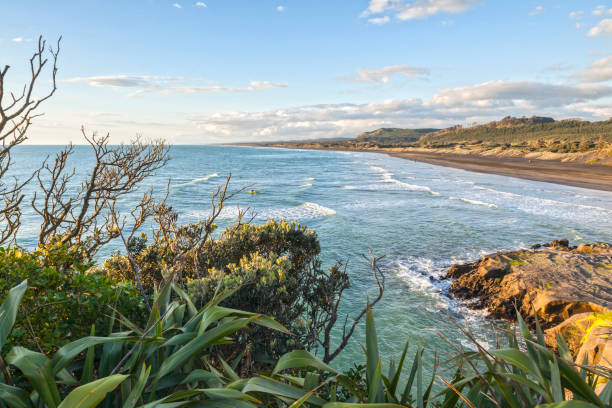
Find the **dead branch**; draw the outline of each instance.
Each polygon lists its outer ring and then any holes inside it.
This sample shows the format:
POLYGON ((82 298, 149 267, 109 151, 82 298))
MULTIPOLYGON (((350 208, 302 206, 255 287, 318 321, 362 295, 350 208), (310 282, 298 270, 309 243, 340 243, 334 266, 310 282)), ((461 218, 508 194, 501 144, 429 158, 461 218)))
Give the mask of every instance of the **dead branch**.
MULTIPOLYGON (((42 218, 38 241, 40 245, 44 245, 57 238, 60 244, 80 246, 84 252, 86 260, 90 260, 103 245, 118 237, 125 224, 125 220, 117 210, 116 203, 125 196, 135 191, 141 182, 152 175, 168 162, 168 148, 162 140, 150 141, 137 137, 128 144, 116 146, 109 145, 109 135, 99 136, 96 132, 89 136, 82 127, 82 134, 91 147, 94 155, 92 169, 80 184, 75 183, 76 170, 68 170, 68 160, 73 152, 73 147, 69 146, 56 155, 52 165, 46 162, 36 176, 42 195, 33 197, 32 204, 35 210, 42 218)), ((131 212, 134 223, 132 231, 136 231, 153 212, 152 192, 146 192, 141 201, 131 212)))
POLYGON ((41 104, 51 97, 56 91, 57 62, 60 49, 61 36, 58 40, 55 49, 47 44, 41 35, 38 40, 37 47, 29 61, 30 71, 30 78, 19 94, 5 90, 5 83, 10 66, 6 65, 0 69, 0 141, 2 145, 0 149, 0 245, 9 242, 13 242, 21 224, 21 210, 20 205, 24 197, 21 190, 31 179, 20 182, 16 179, 12 182, 6 182, 7 175, 12 163, 11 151, 14 147, 23 143, 27 138, 27 133, 33 119, 42 115, 42 113, 36 113, 41 104), (37 98, 34 94, 37 87, 37 83, 49 62, 51 62, 51 89, 37 98))
POLYGON ((373 302, 367 300, 365 305, 361 311, 353 320, 352 324, 348 326, 349 315, 346 315, 340 342, 336 348, 332 350, 331 339, 331 332, 338 319, 338 310, 343 292, 350 286, 345 268, 344 274, 346 278, 342 281, 335 295, 329 314, 321 317, 322 326, 324 327, 323 332, 323 339, 318 341, 322 347, 324 352, 323 361, 329 363, 345 348, 353 334, 355 329, 366 313, 368 309, 373 308, 381 299, 383 295, 385 287, 385 276, 378 266, 378 262, 385 256, 377 257, 370 251, 370 258, 371 270, 379 292, 373 302))

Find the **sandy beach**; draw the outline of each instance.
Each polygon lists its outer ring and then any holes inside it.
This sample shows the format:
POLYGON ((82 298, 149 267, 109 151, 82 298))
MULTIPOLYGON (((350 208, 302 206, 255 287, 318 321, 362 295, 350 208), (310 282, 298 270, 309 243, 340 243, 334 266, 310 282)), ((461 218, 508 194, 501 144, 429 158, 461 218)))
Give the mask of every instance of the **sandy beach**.
POLYGON ((512 177, 573 186, 577 187, 607 191, 612 191, 612 166, 599 164, 589 164, 582 162, 553 160, 529 159, 521 157, 496 156, 489 156, 474 154, 456 154, 445 152, 402 151, 382 149, 329 149, 309 146, 285 144, 241 144, 236 145, 263 147, 316 150, 358 151, 387 154, 395 157, 449 167, 485 173, 496 174, 512 177))
POLYGON ((563 162, 555 160, 541 160, 516 157, 507 157, 440 153, 408 152, 386 152, 382 149, 380 152, 401 158, 461 169, 533 180, 607 191, 612 191, 612 166, 574 162, 563 162))

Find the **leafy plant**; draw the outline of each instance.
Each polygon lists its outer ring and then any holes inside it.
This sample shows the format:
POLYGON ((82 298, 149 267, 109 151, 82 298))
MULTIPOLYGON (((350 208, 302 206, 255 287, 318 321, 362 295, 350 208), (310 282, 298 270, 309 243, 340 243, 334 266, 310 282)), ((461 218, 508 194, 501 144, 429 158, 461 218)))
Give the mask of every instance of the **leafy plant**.
POLYGON ((606 368, 574 363, 571 353, 562 337, 557 336, 558 355, 546 346, 543 333, 537 320, 535 338, 531 333, 521 316, 517 312, 519 335, 513 330, 508 331, 508 347, 487 351, 472 338, 477 351, 460 354, 458 357, 464 360, 471 369, 463 378, 453 383, 453 387, 470 406, 482 407, 489 406, 527 407, 606 407, 612 405, 612 371, 606 368))
MULTIPOLYGON (((281 402, 288 403, 291 398, 295 398, 292 406, 308 405, 332 408, 368 406, 375 407, 394 407, 415 406, 422 408, 432 405, 433 397, 432 393, 435 376, 435 370, 427 380, 423 368, 423 348, 419 346, 412 360, 412 364, 407 367, 408 342, 404 347, 397 364, 392 360, 388 365, 387 373, 383 373, 383 364, 379 352, 377 335, 372 311, 369 307, 366 313, 366 344, 364 348, 365 366, 356 365, 350 374, 342 373, 332 368, 307 351, 297 350, 282 356, 269 376, 250 379, 242 391, 266 393, 281 402), (302 374, 295 377, 296 370, 301 370, 302 374), (402 378, 407 372, 409 377, 402 378)), ((448 406, 454 406, 455 396, 452 392, 446 392, 444 402, 448 406)))
POLYGON ((414 356, 411 367, 406 365, 407 344, 397 365, 392 361, 388 364, 388 375, 384 374, 378 351, 378 345, 372 311, 368 309, 366 323, 365 366, 358 366, 349 375, 340 373, 305 351, 294 351, 280 358, 270 376, 250 379, 242 391, 263 393, 292 407, 303 406, 321 406, 325 408, 378 407, 424 407, 431 406, 444 408, 459 407, 509 407, 516 408, 539 407, 570 407, 583 408, 608 407, 612 405, 612 370, 601 367, 574 364, 570 353, 562 338, 558 338, 559 356, 544 344, 544 337, 538 323, 535 338, 530 332, 522 318, 518 315, 520 334, 508 331, 508 347, 486 350, 466 331, 476 350, 465 352, 457 348, 457 353, 448 363, 454 363, 454 377, 448 380, 436 375, 436 366, 427 381, 423 369, 423 349, 419 347, 414 356), (434 395, 435 379, 441 391, 434 395))
POLYGON ((110 320, 107 316, 111 315, 114 309, 132 319, 137 319, 143 312, 142 298, 131 282, 122 282, 99 273, 86 272, 87 265, 69 262, 79 269, 65 269, 60 266, 67 259, 73 259, 72 250, 61 246, 55 246, 49 253, 42 249, 32 252, 17 248, 0 248, 0 298, 7 294, 12 287, 27 279, 29 284, 22 301, 16 323, 9 340, 10 344, 17 344, 46 353, 54 350, 71 341, 88 335, 92 326, 96 326, 96 333, 105 335, 111 332, 110 320))
MULTIPOLYGON (((16 345, 7 354, 0 357, 3 379, 0 383, 0 401, 10 408, 58 407, 128 407, 179 406, 188 401, 198 400, 200 406, 252 406, 257 400, 239 390, 241 382, 232 383, 211 364, 216 358, 232 380, 239 380, 228 364, 214 353, 217 346, 231 341, 230 336, 254 323, 286 333, 285 328, 272 319, 261 315, 219 307, 219 302, 231 293, 221 293, 199 311, 183 293, 168 282, 155 297, 151 313, 145 326, 140 328, 123 316, 118 317, 129 330, 113 333, 106 337, 88 336, 67 344, 49 357, 16 345), (175 289, 183 301, 170 301, 170 292, 175 289)), ((10 291, 0 309, 0 347, 5 344, 16 318, 19 305, 28 287, 25 280, 10 291)))

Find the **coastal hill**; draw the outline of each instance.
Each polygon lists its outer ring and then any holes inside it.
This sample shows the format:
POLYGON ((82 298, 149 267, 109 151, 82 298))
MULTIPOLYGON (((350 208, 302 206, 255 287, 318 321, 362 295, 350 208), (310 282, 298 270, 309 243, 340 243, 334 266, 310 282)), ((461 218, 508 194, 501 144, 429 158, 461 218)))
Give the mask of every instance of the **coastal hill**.
POLYGON ((457 125, 442 129, 419 129, 385 128, 365 132, 352 139, 328 139, 271 143, 275 145, 288 147, 353 149, 378 148, 427 148, 436 149, 453 147, 474 150, 493 149, 497 148, 508 149, 512 148, 527 151, 546 151, 557 153, 588 152, 612 146, 612 118, 605 121, 590 122, 577 119, 556 120, 552 118, 536 116, 519 118, 508 116, 498 121, 467 127, 457 125))
POLYGON ((438 131, 425 134, 417 141, 419 145, 432 147, 453 144, 483 144, 491 146, 512 145, 555 152, 582 152, 592 150, 612 142, 612 118, 606 121, 592 122, 575 119, 569 119, 557 121, 551 118, 534 116, 529 118, 522 118, 506 117, 501 120, 466 128, 459 125, 438 131))

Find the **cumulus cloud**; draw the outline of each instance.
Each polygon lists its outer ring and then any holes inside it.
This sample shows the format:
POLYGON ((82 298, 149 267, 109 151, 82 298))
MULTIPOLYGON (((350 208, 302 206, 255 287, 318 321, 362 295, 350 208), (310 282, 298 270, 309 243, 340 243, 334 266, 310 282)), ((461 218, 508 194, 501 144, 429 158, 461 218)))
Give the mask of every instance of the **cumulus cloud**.
POLYGON ((522 81, 492 81, 472 86, 441 90, 429 100, 424 101, 417 98, 395 99, 363 104, 331 104, 311 105, 257 112, 245 112, 235 111, 198 115, 189 118, 203 136, 217 140, 255 140, 259 141, 340 137, 352 137, 368 129, 383 127, 443 127, 459 123, 481 122, 498 119, 507 115, 531 115, 535 110, 540 114, 564 117, 584 116, 606 118, 611 109, 610 105, 594 103, 599 100, 612 96, 612 88, 602 85, 587 84, 567 85, 522 81))
POLYGON ((206 3, 202 2, 203 1, 199 1, 195 3, 195 6, 198 7, 207 7, 206 3))
POLYGON ((340 78, 351 82, 383 83, 388 83, 393 76, 402 76, 412 80, 423 79, 431 72, 428 68, 402 65, 396 65, 392 66, 387 66, 379 68, 365 69, 356 69, 356 76, 347 76, 340 78))
POLYGON ((608 56, 593 62, 589 67, 571 76, 584 82, 603 82, 607 81, 612 80, 612 56, 608 56))
POLYGON ((178 8, 176 9, 180 9, 182 8, 181 4, 177 3, 173 3, 173 7, 178 8))
POLYGON ((603 20, 602 20, 595 26, 588 31, 588 35, 591 36, 611 36, 612 34, 612 19, 605 19, 603 20))
POLYGON ((546 9, 542 6, 538 6, 534 8, 529 14, 531 16, 537 15, 543 13, 546 9))
POLYGON ((164 94, 169 94, 180 93, 187 94, 202 93, 225 92, 244 92, 259 91, 269 89, 287 87, 288 84, 265 81, 251 81, 248 86, 242 87, 237 87, 214 85, 194 85, 198 80, 180 77, 145 76, 125 75, 115 75, 113 76, 102 76, 76 77, 65 80, 64 82, 77 83, 82 83, 97 87, 131 88, 132 92, 129 96, 135 96, 143 93, 152 92, 158 92, 164 94))
POLYGON ((399 20, 423 19, 438 14, 445 13, 454 14, 463 12, 472 7, 481 3, 481 0, 414 0, 410 1, 400 0, 370 0, 368 8, 362 12, 362 17, 367 17, 378 14, 387 13, 393 14, 399 20))
POLYGON ((286 9, 286 7, 280 5, 276 7, 276 10, 279 12, 284 12, 286 9))

